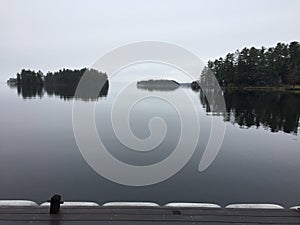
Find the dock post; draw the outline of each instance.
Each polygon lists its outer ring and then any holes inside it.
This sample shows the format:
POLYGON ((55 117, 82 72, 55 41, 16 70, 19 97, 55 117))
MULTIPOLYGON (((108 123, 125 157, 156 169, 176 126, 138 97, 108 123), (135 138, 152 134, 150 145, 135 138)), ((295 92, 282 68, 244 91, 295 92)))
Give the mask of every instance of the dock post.
POLYGON ((52 214, 57 214, 59 212, 60 208, 60 204, 63 204, 63 201, 61 201, 61 196, 56 194, 52 196, 50 200, 46 201, 49 202, 50 202, 50 209, 49 213, 52 214))

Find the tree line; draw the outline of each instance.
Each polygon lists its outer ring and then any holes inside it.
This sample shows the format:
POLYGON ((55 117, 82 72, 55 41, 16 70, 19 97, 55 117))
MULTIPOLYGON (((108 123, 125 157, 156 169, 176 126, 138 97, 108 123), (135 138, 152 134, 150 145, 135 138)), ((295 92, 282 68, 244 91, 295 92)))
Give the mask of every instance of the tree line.
POLYGON ((237 50, 233 53, 229 53, 223 58, 221 57, 213 61, 208 61, 207 67, 213 71, 220 85, 225 87, 236 86, 261 86, 300 85, 300 46, 299 42, 294 41, 288 44, 278 43, 275 47, 265 48, 266 47, 257 48, 253 47, 249 48, 246 47, 241 50, 237 50))
POLYGON ((40 71, 35 72, 35 71, 23 69, 20 73, 17 73, 16 78, 11 78, 7 81, 9 86, 13 88, 17 88, 17 93, 25 98, 29 98, 37 96, 42 97, 45 92, 50 96, 55 95, 65 99, 70 99, 74 97, 78 83, 84 74, 88 74, 87 75, 91 81, 89 83, 87 89, 89 89, 90 85, 93 85, 98 82, 102 82, 103 86, 99 92, 99 96, 89 96, 89 92, 85 93, 78 93, 80 98, 88 100, 93 99, 97 97, 102 97, 107 95, 109 84, 107 75, 94 69, 82 68, 84 69, 77 69, 73 70, 67 69, 63 69, 56 72, 49 72, 45 75, 40 71))
POLYGON ((81 78, 84 74, 84 73, 88 72, 89 76, 91 74, 93 75, 102 77, 107 80, 108 78, 106 74, 98 71, 94 69, 90 69, 85 68, 81 69, 77 69, 73 70, 69 69, 63 69, 56 72, 49 72, 45 75, 40 71, 36 72, 32 70, 30 70, 22 69, 20 73, 17 73, 16 78, 9 78, 8 83, 20 84, 29 85, 39 85, 48 84, 63 85, 67 85, 78 84, 81 78))

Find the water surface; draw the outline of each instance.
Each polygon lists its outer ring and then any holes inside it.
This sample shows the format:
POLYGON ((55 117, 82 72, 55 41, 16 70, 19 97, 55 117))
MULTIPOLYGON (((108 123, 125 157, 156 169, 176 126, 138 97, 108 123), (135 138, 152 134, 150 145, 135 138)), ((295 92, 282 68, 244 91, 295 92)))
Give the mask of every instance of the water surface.
MULTIPOLYGON (((55 193, 61 194, 65 200, 78 200, 95 201, 101 204, 110 201, 150 201, 162 204, 170 202, 210 202, 222 205, 240 202, 277 203, 288 207, 299 203, 300 182, 298 178, 300 169, 300 147, 299 131, 300 95, 295 93, 265 92, 233 92, 225 91, 224 95, 227 108, 227 114, 214 114, 202 93, 186 89, 198 110, 201 129, 199 143, 193 157, 179 173, 162 183, 144 187, 131 187, 117 184, 107 180, 96 173, 84 160, 75 142, 72 127, 72 98, 58 95, 47 96, 47 93, 30 96, 27 91, 25 96, 3 84, 0 87, 0 182, 0 199, 30 199, 41 203, 55 193), (214 115, 220 118, 227 124, 224 142, 218 155, 209 168, 203 172, 198 172, 198 166, 209 136, 211 119, 214 115)), ((168 128, 168 133, 163 143, 154 150, 146 154, 130 150, 121 144, 114 135, 109 118, 109 114, 115 94, 122 85, 118 83, 111 83, 106 97, 103 96, 96 101, 96 124, 102 140, 116 158, 134 165, 148 165, 166 158, 176 146, 180 133, 179 117, 173 107, 160 99, 150 98, 136 105, 132 111, 130 118, 130 124, 133 132, 140 138, 149 137, 148 123, 151 118, 158 116, 164 118, 168 128)), ((134 88, 132 94, 147 90, 134 88)), ((171 94, 178 90, 167 92, 171 94)))

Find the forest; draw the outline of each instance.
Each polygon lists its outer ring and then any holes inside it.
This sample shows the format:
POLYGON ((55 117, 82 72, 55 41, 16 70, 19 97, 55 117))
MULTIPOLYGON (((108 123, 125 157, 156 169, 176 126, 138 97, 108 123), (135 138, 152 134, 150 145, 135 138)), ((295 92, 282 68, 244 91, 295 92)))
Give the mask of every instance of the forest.
POLYGON ((300 46, 299 42, 294 41, 288 44, 278 43, 275 47, 265 48, 266 47, 257 48, 253 47, 249 48, 246 47, 241 50, 237 50, 233 53, 229 53, 223 58, 221 57, 213 61, 208 62, 207 67, 213 71, 216 77, 219 82, 220 86, 227 87, 263 86, 272 86, 291 85, 295 87, 295 85, 300 85, 300 46))
MULTIPOLYGON (((253 47, 249 48, 246 47, 241 50, 237 50, 233 53, 228 53, 225 57, 221 57, 213 61, 209 60, 206 66, 202 72, 200 82, 207 81, 212 74, 207 72, 211 70, 222 87, 256 87, 277 86, 277 87, 289 85, 295 88, 295 87, 300 85, 300 43, 295 41, 288 44, 278 42, 275 47, 265 48, 266 47, 257 48, 253 47)), ((45 75, 40 71, 37 72, 23 69, 21 72, 17 74, 17 78, 11 78, 8 80, 8 84, 13 85, 29 85, 50 87, 67 85, 72 86, 77 85, 80 79, 87 70, 87 68, 77 70, 63 69, 53 73, 49 72, 45 75)), ((95 75, 99 75, 107 80, 107 75, 92 69, 88 73, 95 73, 95 75)), ((147 85, 154 85, 148 80, 147 85)), ((138 85, 140 86, 145 85, 141 81, 138 85)), ((195 88, 195 83, 192 83, 192 88, 195 88)))
MULTIPOLYGON (((20 73, 17 73, 16 78, 10 78, 7 82, 9 86, 13 88, 17 88, 17 93, 24 98, 29 98, 37 96, 42 97, 46 93, 50 96, 59 96, 64 99, 69 99, 74 97, 76 90, 78 84, 80 80, 85 73, 92 78, 96 77, 100 78, 97 81, 103 82, 103 87, 100 91, 98 97, 102 97, 107 95, 109 84, 107 75, 94 69, 82 68, 84 69, 77 69, 73 70, 67 69, 63 69, 56 72, 49 72, 45 75, 40 71, 36 72, 31 70, 27 70, 23 69, 20 73)), ((84 100, 89 100, 94 97, 83 94, 80 97, 84 100)))

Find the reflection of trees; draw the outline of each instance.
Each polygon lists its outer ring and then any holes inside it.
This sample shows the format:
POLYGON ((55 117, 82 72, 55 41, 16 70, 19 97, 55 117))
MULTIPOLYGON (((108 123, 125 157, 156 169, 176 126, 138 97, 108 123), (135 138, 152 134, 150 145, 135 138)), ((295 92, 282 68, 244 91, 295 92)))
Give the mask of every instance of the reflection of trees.
MULTIPOLYGON (((47 93, 48 96, 58 96, 63 99, 66 100, 70 100, 74 98, 75 93, 77 86, 76 84, 64 85, 53 84, 49 85, 27 85, 17 84, 19 85, 10 86, 10 87, 18 89, 17 90, 18 95, 20 95, 24 98, 28 98, 43 97, 44 93, 47 93)), ((105 81, 103 88, 99 91, 99 95, 96 97, 83 94, 81 95, 77 95, 76 98, 83 100, 97 100, 97 98, 99 98, 107 96, 108 92, 109 85, 108 81, 105 81)))
MULTIPOLYGON (((77 84, 63 85, 59 85, 54 84, 50 85, 45 85, 45 89, 46 93, 50 96, 54 96, 52 95, 58 96, 63 99, 65 100, 69 100, 74 98, 75 97, 75 93, 77 86, 77 84)), ((98 96, 92 96, 81 94, 83 95, 81 95, 77 93, 76 98, 83 100, 97 100, 97 98, 106 97, 108 93, 109 84, 107 80, 106 80, 104 85, 102 89, 99 92, 98 96)))
MULTIPOLYGON (((272 132, 283 131, 287 133, 292 133, 296 134, 299 126, 300 110, 300 94, 284 92, 265 92, 243 91, 233 91, 235 92, 225 91, 224 96, 226 104, 226 109, 227 113, 223 114, 224 120, 234 124, 237 123, 242 127, 261 126, 267 128, 272 132)), ((201 103, 207 112, 214 112, 218 108, 217 104, 209 105, 203 90, 200 93, 200 99, 201 103)))
POLYGON ((43 85, 39 84, 9 84, 10 87, 14 89, 15 87, 17 90, 18 95, 20 95, 24 98, 41 97, 43 97, 44 93, 43 85))
POLYGON ((80 80, 83 75, 89 76, 90 82, 93 85, 88 84, 84 91, 80 91, 76 94, 76 98, 83 100, 95 100, 101 97, 107 96, 109 85, 108 79, 106 74, 97 71, 93 69, 84 69, 78 70, 74 70, 64 69, 54 73, 48 72, 45 77, 40 71, 36 73, 36 72, 28 70, 22 70, 21 74, 17 74, 17 78, 12 78, 7 81, 8 85, 12 88, 16 88, 19 96, 20 94, 23 98, 42 97, 46 91, 49 96, 58 96, 66 100, 74 98, 75 96, 76 89, 80 80), (100 87, 101 90, 96 89, 96 93, 91 94, 89 90, 94 87, 96 83, 96 87, 100 87))
POLYGON ((226 115, 226 108, 222 91, 217 80, 211 70, 206 67, 202 70, 202 72, 199 81, 194 81, 192 84, 192 89, 195 91, 200 91, 200 100, 205 108, 207 112, 211 112, 214 115, 226 115), (197 87, 198 84, 198 89, 197 87))
POLYGON ((200 89, 200 95, 199 95, 201 103, 206 110, 206 112, 209 112, 213 114, 214 115, 226 115, 224 102, 223 97, 223 93, 221 89, 215 88, 208 88, 204 89, 200 89))

